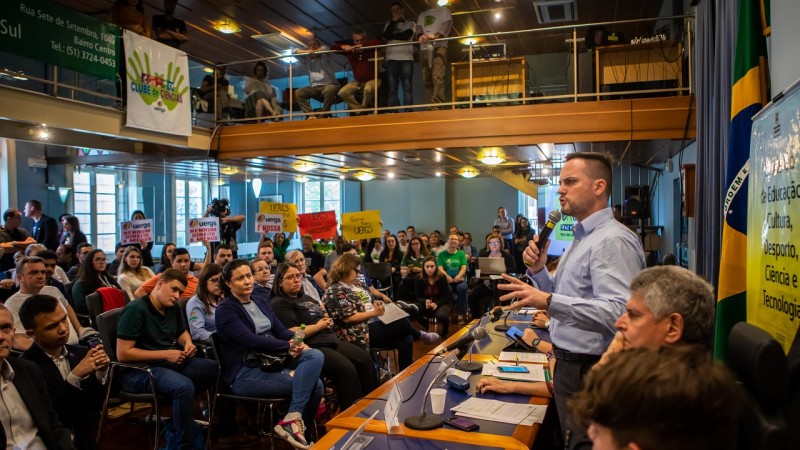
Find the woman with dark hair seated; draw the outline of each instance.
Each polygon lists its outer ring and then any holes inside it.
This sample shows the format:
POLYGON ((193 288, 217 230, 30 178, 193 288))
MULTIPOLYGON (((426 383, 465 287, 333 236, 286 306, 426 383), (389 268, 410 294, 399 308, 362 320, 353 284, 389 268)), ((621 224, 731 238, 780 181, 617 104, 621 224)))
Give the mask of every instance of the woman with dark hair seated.
POLYGON ((69 216, 65 218, 66 223, 64 224, 61 244, 68 244, 75 248, 80 244, 88 242, 85 234, 81 231, 79 219, 73 216, 69 216))
POLYGON ((177 246, 173 243, 170 242, 163 245, 160 259, 159 263, 155 269, 155 273, 161 273, 172 267, 171 266, 172 255, 177 246))
POLYGON ((319 303, 304 294, 301 281, 302 274, 298 268, 293 265, 284 263, 278 266, 272 292, 272 306, 277 316, 286 327, 295 333, 304 324, 305 343, 311 347, 320 350, 325 357, 322 370, 322 374, 333 380, 335 384, 340 408, 344 410, 353 404, 355 400, 372 391, 376 386, 376 376, 371 355, 363 348, 351 343, 340 341, 333 331, 333 320, 326 315, 319 303))
POLYGON ((212 333, 216 332, 215 315, 218 306, 223 297, 221 282, 222 266, 213 263, 204 267, 199 274, 197 288, 194 296, 190 298, 185 307, 190 336, 194 342, 210 342, 212 333))
POLYGON ((84 262, 80 267, 77 280, 73 284, 71 293, 73 299, 75 312, 81 314, 87 314, 88 310, 86 302, 86 296, 95 292, 102 287, 110 287, 122 290, 114 278, 106 273, 107 261, 107 257, 103 251, 99 249, 95 249, 88 253, 84 262))
POLYGON ((269 303, 259 297, 251 297, 254 280, 248 261, 239 259, 229 263, 224 267, 222 275, 226 297, 217 308, 215 322, 222 344, 218 357, 224 362, 225 370, 222 375, 226 383, 229 383, 234 394, 260 398, 291 396, 286 416, 274 428, 276 433, 297 449, 309 449, 311 444, 305 423, 312 423, 323 393, 323 387, 319 377, 322 369, 324 358, 320 351, 309 347, 304 343, 293 343, 294 334, 280 322, 269 303), (285 364, 271 363, 263 355, 286 355, 290 355, 285 364))
POLYGON ((446 279, 437 268, 437 259, 432 256, 427 256, 423 262, 423 271, 418 277, 416 283, 416 291, 417 303, 420 310, 419 320, 423 327, 428 331, 429 325, 428 318, 435 317, 437 322, 443 325, 441 335, 445 336, 449 333, 450 315, 451 311, 450 302, 450 293, 449 286, 446 279))
POLYGON ((438 334, 418 330, 414 328, 408 318, 400 319, 386 325, 378 319, 384 312, 383 301, 374 300, 367 289, 359 279, 362 261, 356 254, 344 253, 333 264, 329 273, 329 285, 323 296, 323 302, 328 313, 334 321, 334 329, 341 340, 358 345, 366 349, 373 348, 389 348, 398 350, 398 364, 401 370, 409 366, 413 358, 413 340, 421 340, 427 343, 434 343, 440 339, 438 334))

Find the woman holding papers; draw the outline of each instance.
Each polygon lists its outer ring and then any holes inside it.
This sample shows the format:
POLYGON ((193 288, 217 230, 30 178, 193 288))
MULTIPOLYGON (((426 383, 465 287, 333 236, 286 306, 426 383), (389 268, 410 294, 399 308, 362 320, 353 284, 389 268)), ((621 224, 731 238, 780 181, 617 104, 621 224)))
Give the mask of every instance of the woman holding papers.
POLYGON ((429 323, 428 318, 435 317, 437 322, 443 325, 442 335, 447 335, 449 331, 450 317, 451 310, 450 303, 450 290, 446 279, 438 270, 435 257, 429 256, 423 260, 423 271, 419 276, 416 283, 416 295, 418 306, 422 312, 419 316, 420 323, 428 331, 429 323))
POLYGON ((401 370, 410 365, 413 357, 413 341, 421 339, 428 344, 440 340, 439 334, 416 330, 406 316, 385 324, 380 318, 385 312, 384 302, 374 299, 359 278, 362 263, 359 257, 351 253, 344 253, 333 264, 329 273, 329 285, 323 296, 323 303, 334 324, 333 328, 340 339, 360 346, 366 349, 373 348, 389 348, 398 350, 398 364, 401 370))
POLYGON ((506 381, 493 377, 484 377, 476 384, 476 391, 479 393, 494 392, 504 394, 514 393, 545 397, 553 397, 552 375, 554 372, 556 360, 552 353, 553 345, 548 342, 540 340, 533 329, 527 328, 523 333, 522 338, 525 342, 539 351, 547 355, 548 365, 545 369, 545 382, 526 382, 506 381))
POLYGON ((376 376, 372 359, 368 351, 357 345, 339 340, 333 330, 333 320, 327 316, 318 302, 303 293, 301 278, 303 274, 296 266, 289 264, 280 264, 276 271, 271 303, 276 315, 290 331, 297 332, 304 324, 305 342, 309 347, 320 350, 325 357, 321 373, 334 381, 340 406, 343 411, 353 404, 357 399, 370 392, 376 387, 376 376))

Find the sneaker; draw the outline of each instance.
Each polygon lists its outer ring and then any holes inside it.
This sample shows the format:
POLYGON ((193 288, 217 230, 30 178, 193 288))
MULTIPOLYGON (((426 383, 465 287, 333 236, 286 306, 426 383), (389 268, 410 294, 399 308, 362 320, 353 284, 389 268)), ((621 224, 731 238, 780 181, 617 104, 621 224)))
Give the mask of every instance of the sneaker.
POLYGON ((411 315, 416 315, 419 313, 419 309, 417 305, 415 304, 410 304, 401 300, 394 301, 397 305, 399 307, 407 313, 411 315))
POLYGON ((435 332, 431 332, 421 331, 421 335, 420 340, 428 344, 432 344, 437 342, 441 339, 439 335, 435 332))
POLYGON ((274 427, 274 431, 278 434, 278 436, 290 443, 296 449, 306 450, 310 448, 312 444, 307 441, 304 435, 306 428, 301 417, 297 414, 299 416, 293 419, 288 419, 289 415, 282 420, 274 427))

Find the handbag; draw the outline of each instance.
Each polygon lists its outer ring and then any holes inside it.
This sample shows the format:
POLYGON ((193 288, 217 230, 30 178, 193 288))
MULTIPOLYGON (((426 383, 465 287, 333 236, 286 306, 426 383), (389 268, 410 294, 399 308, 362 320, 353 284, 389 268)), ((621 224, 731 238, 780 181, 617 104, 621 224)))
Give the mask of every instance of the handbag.
POLYGON ((291 359, 289 354, 284 352, 280 353, 267 353, 256 351, 249 351, 244 358, 244 366, 251 368, 260 367, 262 371, 269 372, 279 372, 283 370, 291 359))

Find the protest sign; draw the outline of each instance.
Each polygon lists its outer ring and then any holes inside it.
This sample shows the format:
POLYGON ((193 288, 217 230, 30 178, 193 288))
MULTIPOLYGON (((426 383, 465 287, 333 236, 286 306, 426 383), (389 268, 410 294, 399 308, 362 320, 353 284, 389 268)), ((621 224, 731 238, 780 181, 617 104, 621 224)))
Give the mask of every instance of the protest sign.
POLYGON ((196 243, 205 241, 214 242, 220 242, 219 217, 201 217, 203 218, 191 219, 189 222, 189 243, 196 243))
POLYGON ((329 238, 333 237, 336 233, 337 222, 335 215, 335 211, 324 211, 315 213, 301 214, 298 216, 300 229, 302 234, 310 234, 314 239, 329 238))
POLYGON ((255 229, 256 233, 260 233, 264 232, 269 233, 283 232, 283 215, 279 214, 268 214, 258 213, 255 218, 255 229))
POLYGON ((262 202, 260 204, 259 212, 265 214, 281 214, 283 217, 283 221, 282 232, 296 232, 298 227, 297 218, 297 207, 295 204, 287 203, 262 202))
POLYGON ((380 238, 382 235, 380 220, 380 210, 371 210, 342 214, 342 233, 344 238, 349 241, 373 238, 380 238))
POLYGON ((149 242, 153 242, 153 223, 152 219, 145 219, 143 220, 125 221, 120 223, 121 233, 121 245, 126 245, 136 243, 149 242))

